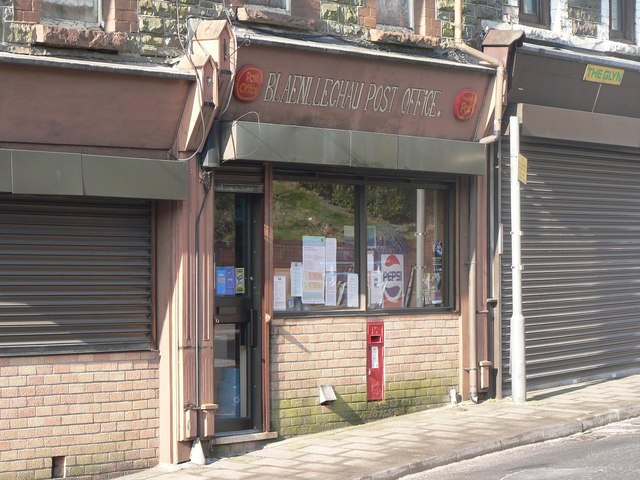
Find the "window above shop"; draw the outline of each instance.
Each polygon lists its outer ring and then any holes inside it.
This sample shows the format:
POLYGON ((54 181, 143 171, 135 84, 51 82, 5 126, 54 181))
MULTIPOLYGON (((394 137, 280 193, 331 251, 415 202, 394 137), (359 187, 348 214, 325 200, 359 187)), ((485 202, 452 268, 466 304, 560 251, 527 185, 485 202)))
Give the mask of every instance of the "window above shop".
POLYGON ((314 182, 283 179, 274 182, 274 309, 276 313, 298 313, 426 309, 451 306, 451 216, 450 211, 452 186, 448 184, 424 185, 389 183, 314 182))
POLYGON ((524 24, 528 24, 543 27, 550 27, 550 0, 519 0, 519 14, 520 22, 524 24))
POLYGON ((414 25, 414 7, 413 9, 414 0, 376 0, 377 24, 384 28, 390 28, 413 29, 414 25))
POLYGON ((71 26, 94 27, 98 26, 102 23, 101 8, 101 0, 41 0, 41 15, 42 23, 51 24, 58 24, 71 26))
POLYGON ((631 42, 635 41, 635 1, 631 0, 610 0, 610 39, 615 40, 619 40, 631 42))
POLYGON ((291 8, 291 0, 244 0, 244 7, 255 7, 267 9, 277 11, 284 11, 289 12, 291 8))

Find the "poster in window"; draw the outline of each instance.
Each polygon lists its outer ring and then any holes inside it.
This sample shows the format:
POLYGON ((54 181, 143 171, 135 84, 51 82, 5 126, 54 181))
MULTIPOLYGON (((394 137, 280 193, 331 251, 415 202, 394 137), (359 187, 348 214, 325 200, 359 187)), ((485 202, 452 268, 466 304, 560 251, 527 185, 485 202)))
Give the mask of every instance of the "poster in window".
POLYGON ((325 306, 337 306, 337 272, 326 272, 325 281, 326 279, 325 306))
POLYGON ((400 308, 403 306, 404 292, 404 259, 402 254, 381 254, 382 271, 384 287, 383 295, 385 308, 400 308))
POLYGON ((236 271, 235 267, 216 267, 216 295, 223 296, 236 294, 236 271))
POLYGON ((349 273, 347 276, 347 308, 357 308, 359 305, 358 296, 359 298, 358 287, 358 274, 354 273, 349 273))
POLYGON ((337 272, 337 264, 336 260, 337 252, 337 238, 325 238, 325 266, 326 272, 337 272))
POLYGON ((383 304, 383 293, 384 287, 383 276, 382 271, 378 270, 370 271, 370 283, 369 298, 370 306, 374 308, 382 308, 383 304))
POLYGON ((241 267, 237 267, 235 270, 235 294, 245 294, 245 269, 241 267))
POLYGON ((274 275, 273 287, 273 291, 274 299, 273 297, 274 307, 274 311, 281 311, 286 310, 286 280, 287 280, 285 275, 274 275))
POLYGON ((303 255, 302 286, 302 300, 303 304, 325 304, 324 290, 325 284, 325 264, 326 260, 325 241, 325 237, 315 236, 303 236, 303 255))
POLYGON ((300 262, 291 262, 290 271, 291 284, 290 288, 292 297, 302 297, 302 280, 303 264, 300 262))

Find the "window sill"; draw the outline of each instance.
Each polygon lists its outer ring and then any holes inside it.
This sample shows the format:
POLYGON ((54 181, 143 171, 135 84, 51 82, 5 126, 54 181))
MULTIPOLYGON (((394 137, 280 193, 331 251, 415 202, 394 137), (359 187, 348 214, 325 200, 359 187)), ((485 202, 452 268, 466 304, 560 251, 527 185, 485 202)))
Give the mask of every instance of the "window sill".
POLYGON ((316 20, 301 17, 297 17, 282 13, 275 12, 267 10, 244 8, 237 9, 237 17, 238 21, 247 23, 264 24, 300 30, 314 30, 316 26, 316 20))
POLYGON ((434 48, 439 46, 439 37, 418 35, 413 33, 400 31, 381 29, 371 29, 369 32, 371 41, 375 43, 404 45, 408 46, 424 48, 434 48))
POLYGON ((128 38, 126 32, 107 32, 97 29, 80 29, 38 24, 36 27, 36 38, 35 43, 50 46, 69 48, 119 52, 125 50, 128 38))
POLYGON ((615 36, 610 35, 608 39, 612 42, 619 43, 625 45, 636 45, 636 43, 634 39, 629 39, 622 36, 615 36))
POLYGON ((430 316, 439 316, 458 315, 453 307, 445 306, 441 307, 431 307, 408 309, 361 310, 324 311, 290 312, 278 311, 274 312, 272 319, 278 321, 316 319, 345 317, 356 317, 360 318, 365 317, 390 317, 413 316, 419 315, 427 317, 430 316))

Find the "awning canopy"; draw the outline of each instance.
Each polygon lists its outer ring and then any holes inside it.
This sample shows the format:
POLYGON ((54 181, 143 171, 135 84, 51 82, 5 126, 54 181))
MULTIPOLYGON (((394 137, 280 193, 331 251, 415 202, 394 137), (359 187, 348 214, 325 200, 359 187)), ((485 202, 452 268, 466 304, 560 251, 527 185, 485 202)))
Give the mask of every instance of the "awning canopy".
POLYGON ((91 196, 175 200, 185 199, 187 170, 185 161, 156 160, 137 158, 103 156, 63 152, 49 152, 2 149, 0 153, 0 193, 52 195, 91 196))
POLYGON ((288 125, 237 121, 223 124, 221 138, 222 162, 240 159, 307 164, 436 172, 441 173, 484 175, 486 166, 486 145, 475 142, 439 139, 402 135, 288 125))

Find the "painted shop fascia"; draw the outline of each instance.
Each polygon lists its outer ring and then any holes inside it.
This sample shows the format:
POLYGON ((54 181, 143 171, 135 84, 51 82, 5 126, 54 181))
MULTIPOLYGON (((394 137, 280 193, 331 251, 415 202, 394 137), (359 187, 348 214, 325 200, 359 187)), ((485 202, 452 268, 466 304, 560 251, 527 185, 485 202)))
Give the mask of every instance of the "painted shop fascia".
MULTIPOLYGON (((482 66, 456 63, 423 56, 385 52, 350 46, 243 32, 251 38, 250 46, 241 46, 237 53, 238 75, 235 80, 236 95, 220 119, 224 130, 250 122, 271 125, 290 125, 345 132, 379 133, 399 136, 472 142, 484 137, 490 104, 493 70, 482 66), (238 90, 252 90, 252 98, 238 90), (251 67, 255 76, 245 74, 251 67)), ((223 149, 224 159, 247 159, 242 152, 229 152, 223 149)))

